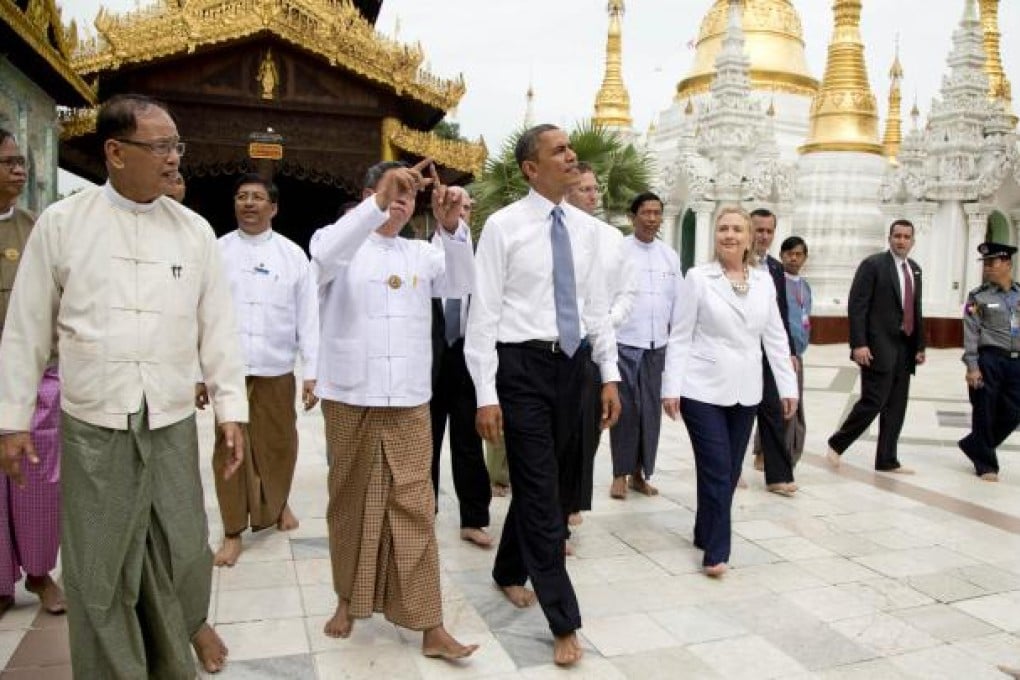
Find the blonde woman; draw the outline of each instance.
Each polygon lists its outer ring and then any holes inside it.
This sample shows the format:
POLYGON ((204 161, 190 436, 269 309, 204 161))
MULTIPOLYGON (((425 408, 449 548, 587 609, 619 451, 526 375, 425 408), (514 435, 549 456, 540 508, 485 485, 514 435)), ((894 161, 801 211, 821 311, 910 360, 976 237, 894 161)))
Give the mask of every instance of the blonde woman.
POLYGON ((797 410, 797 383, 790 361, 789 346, 776 301, 776 290, 770 277, 755 267, 749 215, 739 207, 723 207, 715 222, 715 257, 711 262, 689 269, 683 284, 678 321, 672 326, 668 343, 663 386, 663 408, 672 419, 682 414, 692 442, 697 474, 697 507, 693 544, 704 551, 703 565, 706 575, 717 577, 726 572, 731 543, 731 507, 758 404, 762 397, 762 347, 774 373, 787 420, 797 410))

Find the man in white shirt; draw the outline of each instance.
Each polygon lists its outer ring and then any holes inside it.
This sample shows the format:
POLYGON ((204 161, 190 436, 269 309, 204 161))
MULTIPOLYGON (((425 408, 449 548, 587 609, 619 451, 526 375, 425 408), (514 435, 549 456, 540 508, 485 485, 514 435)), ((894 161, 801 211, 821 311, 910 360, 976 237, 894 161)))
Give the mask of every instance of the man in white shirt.
MULTIPOLYGON (((490 521, 489 510, 491 492, 482 443, 474 424, 477 408, 474 387, 464 361, 464 336, 470 304, 470 295, 462 298, 436 298, 432 300, 433 342, 432 398, 430 404, 433 449, 432 478, 435 496, 438 502, 441 453, 446 425, 449 420, 450 464, 459 507, 461 539, 483 548, 491 548, 493 539, 485 530, 490 521)), ((458 197, 462 205, 461 221, 470 240, 469 225, 471 198, 462 187, 448 187, 448 197, 458 197)), ((437 232, 432 239, 433 244, 442 249, 444 238, 437 232)))
MULTIPOLYGON (((214 557, 216 566, 234 566, 242 550, 241 533, 250 526, 253 532, 274 525, 283 532, 298 528, 299 522, 287 504, 298 453, 296 402, 295 361, 300 353, 302 376, 302 402, 307 411, 318 401, 314 394, 319 336, 317 290, 306 255, 299 246, 271 228, 278 209, 278 191, 274 183, 254 174, 242 176, 235 184, 234 201, 238 229, 218 239, 226 274, 230 283, 245 369, 250 418, 244 433, 248 447, 243 468, 229 479, 216 478, 216 489, 225 539, 214 557)), ((221 433, 217 433, 212 465, 217 474, 227 465, 230 454, 221 433)), ((204 386, 200 386, 196 407, 205 408, 204 386)))
POLYGON ((670 328, 676 323, 680 311, 679 292, 682 280, 678 254, 656 237, 662 224, 663 203, 655 193, 644 192, 634 198, 629 208, 634 233, 625 239, 626 257, 636 275, 638 293, 628 319, 617 329, 618 361, 621 375, 620 394, 622 409, 620 420, 610 433, 614 478, 610 493, 613 498, 624 500, 628 486, 635 491, 652 497, 659 491, 646 481, 654 471, 661 424, 662 379, 670 328))
POLYGON ((233 456, 224 473, 229 476, 241 465, 244 448, 239 423, 247 421, 248 410, 229 287, 222 273, 214 232, 205 220, 168 197, 184 149, 172 118, 161 104, 140 95, 118 95, 101 106, 95 124, 109 178, 107 185, 84 190, 47 208, 39 218, 25 248, 0 347, 0 429, 14 432, 0 437, 3 470, 17 480, 22 462, 37 463, 28 431, 39 381, 56 339, 60 355, 62 461, 61 562, 67 600, 71 663, 75 678, 195 677, 189 639, 207 673, 223 669, 228 650, 207 622, 213 563, 200 476, 194 406, 194 371, 197 364, 208 382, 216 416, 233 456))
POLYGON ((419 171, 431 162, 426 160, 411 169, 398 162, 377 163, 366 174, 362 203, 313 235, 310 248, 319 286, 325 288, 320 309, 321 335, 316 395, 321 398, 330 460, 327 519, 337 610, 323 628, 327 637, 348 638, 355 618, 365 618, 380 610, 390 622, 422 633, 423 655, 451 659, 469 656, 478 645, 461 645, 443 627, 438 552, 434 528, 435 504, 430 474, 432 452, 429 405, 431 394, 431 301, 433 297, 462 297, 470 293, 475 271, 470 241, 460 219, 460 194, 447 195, 433 171, 433 211, 441 226, 442 250, 423 240, 410 240, 397 236, 413 215, 416 192, 426 184, 419 171))
MULTIPOLYGON (((570 495, 568 524, 579 524, 583 521, 580 512, 591 509, 593 490, 594 464, 602 433, 601 414, 601 375, 597 365, 591 361, 587 368, 582 408, 581 467, 577 474, 567 471, 567 485, 570 495)), ((637 292, 631 263, 624 255, 624 237, 621 230, 597 219, 600 247, 605 271, 609 277, 606 282, 607 292, 610 303, 610 317, 614 329, 618 329, 630 313, 637 292)), ((580 180, 568 190, 567 199, 572 205, 594 217, 599 207, 600 193, 594 167, 580 160, 577 165, 580 180)), ((568 543, 568 555, 573 553, 568 543)))
POLYGON ((560 488, 559 467, 574 464, 579 452, 581 405, 585 367, 593 353, 602 370, 602 427, 612 427, 619 414, 615 339, 608 317, 608 304, 595 219, 564 201, 567 190, 578 180, 577 159, 565 132, 551 125, 540 125, 523 132, 515 149, 516 160, 531 189, 529 195, 493 214, 485 224, 476 255, 477 277, 468 324, 465 357, 476 388, 479 409, 476 420, 481 437, 495 442, 503 430, 513 493, 493 571, 493 579, 513 604, 522 607, 539 600, 554 636, 554 661, 564 666, 578 662, 582 654, 576 631, 582 624, 576 597, 565 566, 566 515, 560 488), (595 338, 594 353, 585 338, 590 332, 595 338), (523 587, 530 577, 535 592, 523 587))

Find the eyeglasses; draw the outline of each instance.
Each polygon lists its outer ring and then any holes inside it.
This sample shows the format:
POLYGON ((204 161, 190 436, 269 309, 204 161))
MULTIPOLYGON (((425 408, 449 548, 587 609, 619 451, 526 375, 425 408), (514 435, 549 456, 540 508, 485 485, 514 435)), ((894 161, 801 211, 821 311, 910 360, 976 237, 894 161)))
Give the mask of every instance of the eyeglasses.
POLYGON ((12 170, 17 167, 20 167, 24 169, 28 169, 28 162, 25 156, 0 156, 0 165, 5 166, 8 170, 12 170))
POLYGON ((161 157, 166 157, 170 155, 171 151, 175 151, 179 157, 184 157, 186 146, 184 142, 176 141, 143 142, 124 138, 113 138, 118 142, 146 149, 156 156, 161 157))

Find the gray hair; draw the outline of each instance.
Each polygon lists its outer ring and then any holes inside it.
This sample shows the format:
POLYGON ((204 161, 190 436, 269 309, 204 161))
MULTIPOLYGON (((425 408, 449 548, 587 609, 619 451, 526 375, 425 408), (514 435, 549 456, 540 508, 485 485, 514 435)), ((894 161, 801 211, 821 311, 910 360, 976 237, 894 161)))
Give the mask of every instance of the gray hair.
POLYGON ((373 190, 376 188, 383 175, 388 171, 397 168, 407 168, 407 164, 402 161, 383 161, 370 166, 365 174, 363 181, 363 188, 373 190))

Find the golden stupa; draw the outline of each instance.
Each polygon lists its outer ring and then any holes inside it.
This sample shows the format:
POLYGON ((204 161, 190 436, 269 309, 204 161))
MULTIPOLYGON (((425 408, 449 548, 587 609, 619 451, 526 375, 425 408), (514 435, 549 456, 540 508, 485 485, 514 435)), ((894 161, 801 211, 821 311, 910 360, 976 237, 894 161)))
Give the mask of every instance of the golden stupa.
MULTIPOLYGON (((746 48, 751 64, 750 76, 753 89, 784 92, 812 96, 817 92, 820 83, 809 73, 805 56, 801 22, 791 0, 743 0, 742 23, 746 48)), ((678 83, 676 98, 680 100, 708 90, 714 73, 716 59, 726 35, 729 0, 716 0, 703 20, 695 46, 696 52, 693 66, 688 76, 678 83)))

